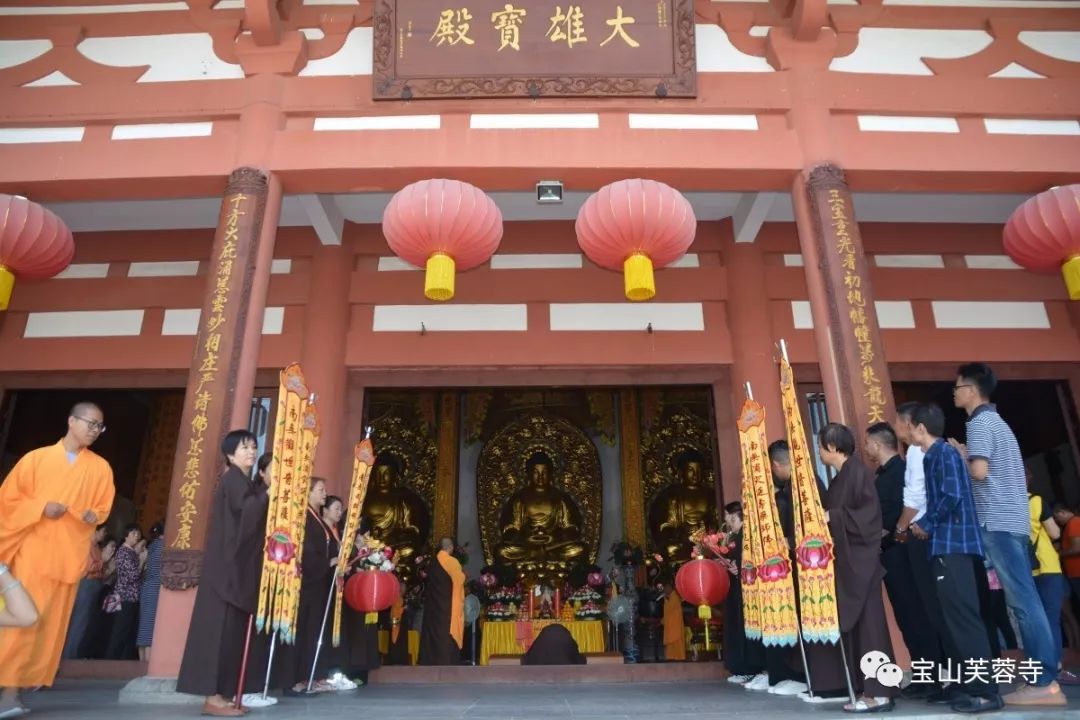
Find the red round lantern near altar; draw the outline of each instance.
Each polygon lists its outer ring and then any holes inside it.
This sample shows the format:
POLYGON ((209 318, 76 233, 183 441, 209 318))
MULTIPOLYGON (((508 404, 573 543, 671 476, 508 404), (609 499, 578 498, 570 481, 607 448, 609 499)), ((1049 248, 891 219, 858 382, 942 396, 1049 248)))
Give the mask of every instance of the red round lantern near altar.
POLYGON ((50 278, 67 268, 74 256, 74 242, 71 232, 63 221, 48 209, 23 197, 0 194, 0 311, 7 309, 16 278, 29 280, 50 278))
POLYGON ((1037 272, 1052 272, 1060 268, 1071 300, 1080 300, 1080 184, 1052 188, 1029 199, 1013 212, 1006 224, 1003 235, 1004 249, 1013 261, 1025 268, 1037 272))
POLYGON ((717 561, 698 558, 685 563, 677 572, 675 580, 676 589, 683 600, 697 606, 699 618, 704 622, 706 647, 710 645, 709 634, 709 623, 712 618, 712 606, 723 602, 730 590, 730 582, 727 571, 717 561))
POLYGON ((455 271, 471 269, 487 261, 498 247, 503 234, 502 214, 494 201, 481 190, 467 183, 445 179, 428 179, 411 184, 394 195, 384 212, 382 226, 387 243, 397 256, 416 266, 426 268, 425 295, 428 299, 440 301, 451 300, 454 295, 455 271))
POLYGON ((344 595, 346 602, 356 611, 366 613, 377 613, 392 606, 400 595, 400 585, 397 577, 392 572, 382 571, 362 571, 354 574, 345 584, 344 595))
POLYGON ((696 220, 692 207, 683 195, 666 184, 646 179, 628 179, 609 184, 588 198, 579 212, 575 227, 579 245, 588 257, 599 266, 624 273, 624 289, 627 300, 644 301, 656 296, 653 268, 661 268, 677 260, 685 254, 696 234, 696 220))

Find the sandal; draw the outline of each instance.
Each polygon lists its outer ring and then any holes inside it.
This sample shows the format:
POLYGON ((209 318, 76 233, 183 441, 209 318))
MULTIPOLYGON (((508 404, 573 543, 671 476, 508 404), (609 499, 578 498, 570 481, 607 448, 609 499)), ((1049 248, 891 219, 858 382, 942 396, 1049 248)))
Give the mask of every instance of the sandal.
POLYGON ((889 712, 894 709, 895 705, 893 700, 886 698, 878 698, 858 698, 854 704, 848 703, 842 707, 845 712, 856 714, 863 714, 889 712))

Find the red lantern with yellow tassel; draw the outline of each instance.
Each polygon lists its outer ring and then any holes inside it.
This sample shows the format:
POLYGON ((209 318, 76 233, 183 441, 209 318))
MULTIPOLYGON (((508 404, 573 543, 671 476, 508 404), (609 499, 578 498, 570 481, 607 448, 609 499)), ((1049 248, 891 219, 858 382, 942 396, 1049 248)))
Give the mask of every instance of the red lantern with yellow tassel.
POLYGON ((48 209, 23 197, 0 194, 0 311, 7 309, 16 278, 23 280, 44 279, 56 275, 69 265, 74 255, 74 243, 72 234, 64 222, 48 209))
POLYGON ((709 623, 712 618, 712 606, 719 604, 725 599, 730 588, 730 582, 727 571, 717 561, 705 559, 695 559, 686 563, 678 570, 675 580, 676 589, 683 600, 697 606, 699 618, 705 623, 706 650, 709 646, 709 623))
POLYGON ((384 212, 382 226, 384 235, 390 247, 400 258, 418 267, 426 267, 425 296, 430 300, 445 301, 453 298, 455 289, 455 272, 467 270, 486 262, 497 249, 502 237, 503 229, 501 212, 492 199, 481 190, 467 183, 445 179, 429 179, 410 184, 394 195, 384 212))
POLYGON ((365 624, 374 624, 377 620, 379 612, 391 607, 400 595, 400 583, 393 572, 374 570, 356 572, 345 584, 344 596, 347 603, 356 611, 365 613, 365 624))
POLYGON ((1052 272, 1060 268, 1071 300, 1080 300, 1080 183, 1050 189, 1025 201, 1009 218, 1004 229, 1003 242, 1005 251, 1016 263, 1029 270, 1040 272, 1052 272))
POLYGON ((692 208, 684 196, 666 184, 646 179, 630 179, 609 184, 588 198, 579 212, 575 227, 579 245, 588 257, 599 266, 624 273, 624 294, 630 301, 644 301, 656 296, 653 268, 662 268, 683 256, 693 241, 696 233, 696 219, 692 208))

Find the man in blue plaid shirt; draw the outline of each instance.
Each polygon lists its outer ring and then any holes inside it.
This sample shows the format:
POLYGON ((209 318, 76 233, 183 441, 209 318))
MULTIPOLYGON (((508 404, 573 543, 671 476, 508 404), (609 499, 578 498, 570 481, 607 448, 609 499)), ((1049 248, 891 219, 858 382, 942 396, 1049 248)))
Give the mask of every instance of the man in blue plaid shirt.
MULTIPOLYGON (((945 429, 945 417, 941 408, 933 403, 916 408, 912 420, 912 439, 924 452, 927 505, 924 517, 909 527, 916 537, 929 539, 931 567, 946 626, 960 655, 955 661, 979 660, 988 668, 992 656, 986 628, 981 618, 975 572, 983 572, 983 547, 966 463, 958 451, 942 439, 945 429)), ((964 713, 980 713, 1001 709, 1004 705, 994 681, 970 673, 962 691, 953 693, 952 711, 964 713)))

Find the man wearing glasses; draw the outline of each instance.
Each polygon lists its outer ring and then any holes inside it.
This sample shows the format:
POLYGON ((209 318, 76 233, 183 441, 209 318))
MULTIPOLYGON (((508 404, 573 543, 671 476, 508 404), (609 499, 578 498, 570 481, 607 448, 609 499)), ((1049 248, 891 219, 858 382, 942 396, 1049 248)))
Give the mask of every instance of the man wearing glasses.
POLYGON ((953 439, 949 441, 967 461, 984 550, 1000 580, 1008 607, 1015 617, 1027 657, 1041 666, 1038 680, 1004 697, 1006 705, 1040 705, 1063 706, 1067 702, 1056 681, 1062 648, 1054 646, 1048 620, 1032 577, 1030 523, 1025 467, 1015 435, 988 400, 996 387, 996 378, 991 368, 983 363, 971 363, 960 366, 953 390, 954 404, 968 413, 966 446, 953 439))
POLYGON ((58 443, 28 452, 0 485, 0 559, 23 584, 39 610, 40 620, 30 628, 4 630, 0 635, 0 719, 16 717, 26 713, 18 698, 18 687, 51 686, 58 668, 78 584, 84 574, 95 529, 108 515, 114 498, 113 474, 108 462, 88 449, 105 430, 102 409, 91 403, 78 403, 69 414, 66 434, 58 443))

